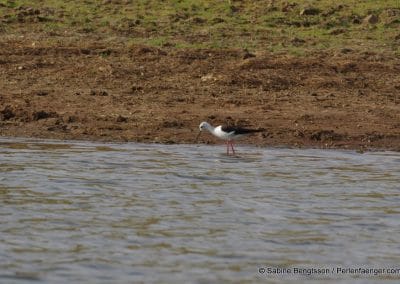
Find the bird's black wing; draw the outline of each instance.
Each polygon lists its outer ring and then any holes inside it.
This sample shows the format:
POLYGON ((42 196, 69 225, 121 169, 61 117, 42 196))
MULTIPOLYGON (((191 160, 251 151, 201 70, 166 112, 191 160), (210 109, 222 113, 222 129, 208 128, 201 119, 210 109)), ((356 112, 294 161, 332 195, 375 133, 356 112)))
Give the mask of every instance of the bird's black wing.
POLYGON ((228 133, 233 132, 237 135, 246 134, 254 133, 263 131, 263 129, 249 129, 241 127, 231 126, 222 126, 221 130, 228 133))

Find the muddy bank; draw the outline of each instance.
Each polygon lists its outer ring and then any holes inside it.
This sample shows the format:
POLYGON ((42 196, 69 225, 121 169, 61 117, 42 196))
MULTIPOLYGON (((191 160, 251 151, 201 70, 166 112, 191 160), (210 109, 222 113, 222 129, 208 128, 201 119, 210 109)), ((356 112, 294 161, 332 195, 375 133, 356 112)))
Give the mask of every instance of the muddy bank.
MULTIPOLYGON (((347 49, 329 52, 320 52, 301 58, 280 54, 258 53, 254 54, 239 50, 181 50, 140 46, 128 48, 121 45, 110 46, 104 43, 88 40, 81 46, 42 46, 23 39, 0 42, 0 135, 5 136, 16 136, 49 138, 174 143, 192 143, 197 133, 199 122, 239 124, 248 127, 265 128, 267 132, 248 138, 242 142, 260 145, 283 145, 299 147, 311 147, 400 150, 400 60, 389 55, 367 52, 360 53, 347 49)), ((220 143, 209 135, 203 134, 199 140, 203 143, 220 143)))

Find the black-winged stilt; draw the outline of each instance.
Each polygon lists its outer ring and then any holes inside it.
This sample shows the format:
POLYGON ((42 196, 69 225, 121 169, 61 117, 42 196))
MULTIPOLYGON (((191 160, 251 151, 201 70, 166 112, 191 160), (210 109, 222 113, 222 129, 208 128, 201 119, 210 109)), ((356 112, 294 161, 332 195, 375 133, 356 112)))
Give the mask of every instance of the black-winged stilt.
POLYGON ((233 140, 235 140, 243 136, 254 133, 263 131, 265 129, 249 129, 240 127, 230 126, 224 126, 220 125, 216 127, 214 127, 210 124, 207 122, 202 122, 199 126, 200 131, 197 136, 196 138, 196 142, 203 130, 207 130, 208 131, 215 136, 226 141, 227 149, 227 155, 229 155, 229 147, 231 148, 232 152, 232 154, 236 154, 233 146, 233 140))

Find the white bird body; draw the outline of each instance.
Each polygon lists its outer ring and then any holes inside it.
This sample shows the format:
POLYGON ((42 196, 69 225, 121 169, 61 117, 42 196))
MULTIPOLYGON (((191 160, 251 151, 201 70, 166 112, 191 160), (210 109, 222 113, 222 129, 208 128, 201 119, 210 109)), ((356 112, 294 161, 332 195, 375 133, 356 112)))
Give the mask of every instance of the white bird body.
POLYGON ((223 131, 222 129, 222 125, 215 127, 214 127, 207 123, 205 127, 205 129, 209 131, 210 133, 219 138, 225 140, 229 140, 237 138, 239 138, 234 136, 234 131, 228 132, 223 131))

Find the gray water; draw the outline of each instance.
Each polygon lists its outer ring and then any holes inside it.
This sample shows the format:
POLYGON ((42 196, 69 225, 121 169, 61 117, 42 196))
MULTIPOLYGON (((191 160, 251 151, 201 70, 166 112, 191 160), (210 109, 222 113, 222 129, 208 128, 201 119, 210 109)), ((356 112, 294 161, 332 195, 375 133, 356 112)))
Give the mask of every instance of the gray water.
POLYGON ((238 146, 238 157, 227 157, 223 146, 188 145, 108 144, 83 142, 22 140, 0 138, 0 283, 129 283, 294 283, 324 282, 341 283, 378 283, 384 279, 400 280, 400 152, 371 152, 360 154, 353 151, 278 149, 238 146), (361 270, 344 273, 342 269, 352 268, 361 270), (389 273, 381 270, 391 268, 389 273))

